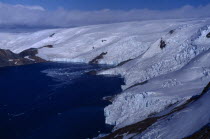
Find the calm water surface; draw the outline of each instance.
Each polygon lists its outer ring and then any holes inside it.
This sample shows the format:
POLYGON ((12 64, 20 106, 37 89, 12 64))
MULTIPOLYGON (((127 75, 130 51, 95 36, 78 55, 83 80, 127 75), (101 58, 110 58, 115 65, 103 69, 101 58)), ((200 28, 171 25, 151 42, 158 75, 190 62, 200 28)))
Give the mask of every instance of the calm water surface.
POLYGON ((120 86, 123 84, 122 78, 114 77, 94 76, 85 74, 85 72, 95 69, 100 69, 104 67, 83 64, 57 63, 49 63, 47 64, 39 64, 15 67, 0 68, 0 139, 82 139, 91 138, 98 135, 100 132, 105 133, 110 131, 111 127, 105 124, 104 112, 103 110, 109 103, 102 100, 102 97, 116 94, 121 92, 120 86))

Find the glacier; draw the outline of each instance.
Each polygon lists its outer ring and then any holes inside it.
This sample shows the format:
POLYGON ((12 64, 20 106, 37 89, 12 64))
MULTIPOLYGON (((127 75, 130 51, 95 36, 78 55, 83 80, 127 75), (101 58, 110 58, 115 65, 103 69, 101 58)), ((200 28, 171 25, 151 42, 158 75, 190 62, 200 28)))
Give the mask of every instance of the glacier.
MULTIPOLYGON (((119 75, 123 77, 126 84, 122 86, 123 92, 114 97, 112 103, 104 109, 107 124, 114 125, 113 133, 128 126, 145 120, 149 118, 159 116, 170 112, 175 108, 181 106, 193 97, 199 95, 210 80, 210 38, 207 37, 210 32, 210 18, 201 18, 199 19, 180 19, 156 20, 107 24, 95 25, 71 28, 50 29, 33 32, 24 33, 4 32, 0 32, 0 49, 8 49, 15 53, 19 53, 30 48, 38 48, 38 53, 36 56, 49 61, 58 62, 75 62, 88 63, 97 58, 97 64, 108 64, 115 67, 103 70, 97 72, 98 75, 119 75), (49 45, 53 47, 43 47, 49 45)), ((200 129, 208 123, 210 114, 207 109, 209 93, 199 100, 182 111, 177 112, 173 118, 169 121, 162 119, 148 127, 143 133, 128 134, 124 134, 122 138, 155 138, 159 139, 166 138, 183 138, 191 135, 200 129), (191 118, 189 117, 196 112, 196 108, 200 112, 191 118), (183 132, 176 130, 174 131, 170 129, 181 129, 183 126, 183 132), (202 113, 205 117, 201 118, 202 113)))

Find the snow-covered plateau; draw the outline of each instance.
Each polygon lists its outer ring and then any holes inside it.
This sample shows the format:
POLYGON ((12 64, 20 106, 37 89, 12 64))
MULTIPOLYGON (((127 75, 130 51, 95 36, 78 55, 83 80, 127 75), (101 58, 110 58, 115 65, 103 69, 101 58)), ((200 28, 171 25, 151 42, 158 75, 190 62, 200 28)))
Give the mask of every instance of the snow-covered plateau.
MULTIPOLYGON (((125 85, 122 86, 123 92, 114 97, 112 104, 105 108, 106 123, 116 126, 113 130, 114 137, 103 137, 108 138, 163 139, 180 139, 192 135, 198 131, 203 127, 210 123, 210 95, 208 90, 200 97, 191 103, 187 102, 191 99, 199 96, 210 81, 210 19, 207 18, 203 19, 189 19, 157 20, 108 24, 79 27, 73 28, 51 29, 39 31, 31 33, 18 33, 0 32, 0 49, 10 49, 14 53, 20 53, 31 48, 37 48, 37 52, 36 56, 48 61, 82 62, 94 64, 109 64, 114 65, 114 68, 100 71, 96 74, 107 75, 121 75, 125 81, 125 85), (155 120, 145 128, 136 132, 130 132, 128 127, 131 127, 137 123, 150 119, 150 118, 155 120), (187 106, 178 110, 175 109, 187 104, 187 106), (118 134, 118 131, 125 131, 118 134)), ((136 125, 135 128, 140 128, 136 125)))

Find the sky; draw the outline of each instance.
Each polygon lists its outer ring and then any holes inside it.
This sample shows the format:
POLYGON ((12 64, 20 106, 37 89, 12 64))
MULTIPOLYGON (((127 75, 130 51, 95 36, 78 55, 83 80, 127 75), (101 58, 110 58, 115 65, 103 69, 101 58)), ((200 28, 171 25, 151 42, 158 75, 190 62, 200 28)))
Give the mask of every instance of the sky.
POLYGON ((98 24, 115 23, 119 22, 138 21, 146 20, 167 19, 199 18, 203 18, 210 17, 210 0, 0 0, 0 28, 17 27, 42 27, 46 28, 63 27, 69 27, 89 25, 98 24))
POLYGON ((49 10, 54 10, 60 7, 62 7, 69 10, 99 10, 103 9, 120 10, 142 9, 143 9, 164 10, 173 9, 182 7, 186 5, 197 6, 206 5, 210 3, 210 0, 0 0, 1 2, 6 3, 13 4, 32 5, 39 5, 49 10))

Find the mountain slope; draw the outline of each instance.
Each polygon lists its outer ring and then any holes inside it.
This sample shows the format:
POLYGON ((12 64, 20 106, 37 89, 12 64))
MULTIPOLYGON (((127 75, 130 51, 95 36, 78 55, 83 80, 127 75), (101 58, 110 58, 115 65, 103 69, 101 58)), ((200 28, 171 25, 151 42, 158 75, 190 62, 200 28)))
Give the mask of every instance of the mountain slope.
POLYGON ((210 49, 195 58, 188 64, 181 69, 175 72, 170 73, 154 78, 150 80, 146 83, 141 85, 136 86, 124 91, 123 93, 117 96, 111 105, 105 108, 106 122, 109 124, 115 124, 117 128, 123 127, 130 124, 143 120, 154 114, 162 111, 166 108, 174 104, 179 105, 186 101, 193 96, 197 95, 205 86, 209 82, 210 78, 210 64, 209 60, 210 56, 210 49))
POLYGON ((157 20, 155 21, 151 21, 133 22, 112 24, 102 25, 89 26, 67 29, 62 29, 46 30, 33 33, 0 33, 0 48, 5 49, 9 49, 15 53, 19 53, 25 49, 34 48, 39 48, 48 45, 53 45, 53 49, 40 49, 38 56, 47 60, 54 61, 65 61, 84 62, 88 63, 89 62, 102 53, 107 53, 103 59, 99 60, 99 64, 118 64, 129 59, 133 59, 138 57, 145 53, 146 50, 154 43, 159 40, 161 36, 168 33, 169 31, 183 26, 192 25, 202 26, 207 21, 203 20, 157 20))
POLYGON ((113 103, 105 108, 106 123, 115 126, 113 133, 129 126, 135 125, 151 118, 153 122, 149 121, 149 125, 141 132, 133 134, 126 134, 122 136, 125 138, 181 138, 189 136, 200 129, 208 123, 208 118, 210 114, 207 109, 208 101, 208 93, 194 104, 181 111, 177 111, 170 115, 173 110, 185 104, 191 99, 200 94, 210 79, 210 40, 209 36, 210 30, 210 19, 188 19, 184 20, 160 20, 122 23, 89 26, 66 29, 59 29, 45 30, 33 33, 0 33, 0 49, 9 49, 15 53, 22 53, 26 50, 36 49, 37 53, 34 56, 41 58, 47 61, 53 61, 82 62, 93 64, 111 64, 115 67, 113 68, 98 72, 97 74, 108 75, 106 74, 117 75, 121 75, 125 80, 125 85, 121 88, 125 91, 113 98, 113 103), (164 119, 159 120, 153 117, 161 117, 164 115, 169 116, 178 115, 168 121, 164 119), (193 123, 188 120, 190 115, 194 114, 196 109, 199 109, 199 113, 192 118, 193 123), (173 132, 172 128, 179 129, 183 127, 183 132, 177 130, 173 132), (200 114, 204 114, 203 120, 200 114), (196 120, 201 119, 201 121, 196 120))
POLYGON ((188 138, 209 138, 209 133, 208 128, 209 120, 209 104, 210 82, 197 97, 193 97, 190 99, 185 103, 177 107, 172 109, 171 112, 164 114, 155 116, 136 123, 122 128, 115 131, 109 135, 102 137, 102 139, 121 139, 121 138, 125 139, 129 138, 138 139, 153 139, 162 138, 160 139, 171 138, 175 139, 188 138), (189 137, 192 133, 193 135, 189 137))

